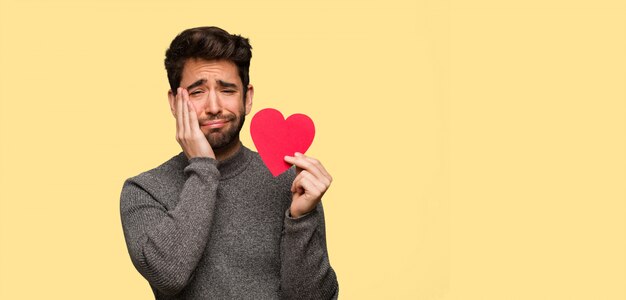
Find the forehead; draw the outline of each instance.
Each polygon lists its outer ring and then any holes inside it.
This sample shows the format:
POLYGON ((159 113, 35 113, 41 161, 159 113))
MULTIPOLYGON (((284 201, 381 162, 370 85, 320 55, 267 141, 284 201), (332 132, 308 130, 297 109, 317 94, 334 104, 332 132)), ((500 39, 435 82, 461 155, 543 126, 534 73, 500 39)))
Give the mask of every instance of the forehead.
POLYGON ((215 80, 223 80, 235 83, 241 86, 241 81, 238 74, 237 66, 232 61, 226 60, 207 60, 195 58, 186 59, 183 69, 181 81, 182 86, 200 79, 207 79, 208 82, 215 82, 215 80))

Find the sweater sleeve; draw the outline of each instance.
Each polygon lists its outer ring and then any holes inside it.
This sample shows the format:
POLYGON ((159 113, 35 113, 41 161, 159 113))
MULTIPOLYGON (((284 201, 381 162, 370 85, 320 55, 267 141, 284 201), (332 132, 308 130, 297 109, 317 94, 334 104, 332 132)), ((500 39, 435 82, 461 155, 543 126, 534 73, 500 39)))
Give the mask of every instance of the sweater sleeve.
POLYGON ((292 218, 289 214, 289 209, 285 212, 284 225, 281 241, 281 298, 288 299, 337 299, 339 287, 336 275, 329 262, 326 244, 324 215, 321 201, 314 210, 297 218, 292 218))
POLYGON ((207 243, 212 222, 219 177, 219 172, 216 167, 217 161, 206 157, 191 158, 184 170, 186 180, 181 191, 177 206, 169 210, 154 196, 151 190, 144 187, 140 180, 127 179, 122 187, 120 206, 122 225, 127 246, 133 265, 146 280, 163 294, 174 295, 180 292, 188 283, 193 276, 196 267, 202 256, 207 243))

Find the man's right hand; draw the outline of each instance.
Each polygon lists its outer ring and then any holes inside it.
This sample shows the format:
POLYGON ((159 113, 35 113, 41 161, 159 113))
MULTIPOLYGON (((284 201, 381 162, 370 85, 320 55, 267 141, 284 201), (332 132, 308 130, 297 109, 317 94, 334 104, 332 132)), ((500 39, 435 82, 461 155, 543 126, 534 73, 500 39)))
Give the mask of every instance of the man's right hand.
POLYGON ((189 100, 189 95, 186 89, 179 87, 175 96, 170 93, 170 97, 175 97, 175 102, 176 132, 176 139, 188 159, 196 157, 209 157, 215 159, 215 155, 206 137, 200 128, 195 107, 189 100))

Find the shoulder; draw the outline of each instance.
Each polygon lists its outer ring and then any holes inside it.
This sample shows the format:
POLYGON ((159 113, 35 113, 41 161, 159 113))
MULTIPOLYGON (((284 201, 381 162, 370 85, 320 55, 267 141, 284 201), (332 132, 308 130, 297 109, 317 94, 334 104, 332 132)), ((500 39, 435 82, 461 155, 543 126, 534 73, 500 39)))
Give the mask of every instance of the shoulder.
POLYGON ((125 180, 122 190, 130 188, 138 188, 142 189, 156 197, 158 195, 165 195, 174 192, 173 186, 174 187, 184 182, 184 169, 188 162, 182 151, 161 164, 149 170, 140 173, 125 180))

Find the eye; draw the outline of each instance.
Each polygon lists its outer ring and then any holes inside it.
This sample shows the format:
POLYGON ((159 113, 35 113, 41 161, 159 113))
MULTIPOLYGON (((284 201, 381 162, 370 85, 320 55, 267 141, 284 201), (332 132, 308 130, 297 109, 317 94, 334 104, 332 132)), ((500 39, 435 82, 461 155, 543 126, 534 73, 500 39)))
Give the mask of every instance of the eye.
POLYGON ((202 93, 202 91, 201 90, 197 90, 192 92, 191 91, 190 95, 197 95, 202 93))
POLYGON ((236 90, 224 90, 221 92, 228 94, 232 94, 236 93, 236 90))

